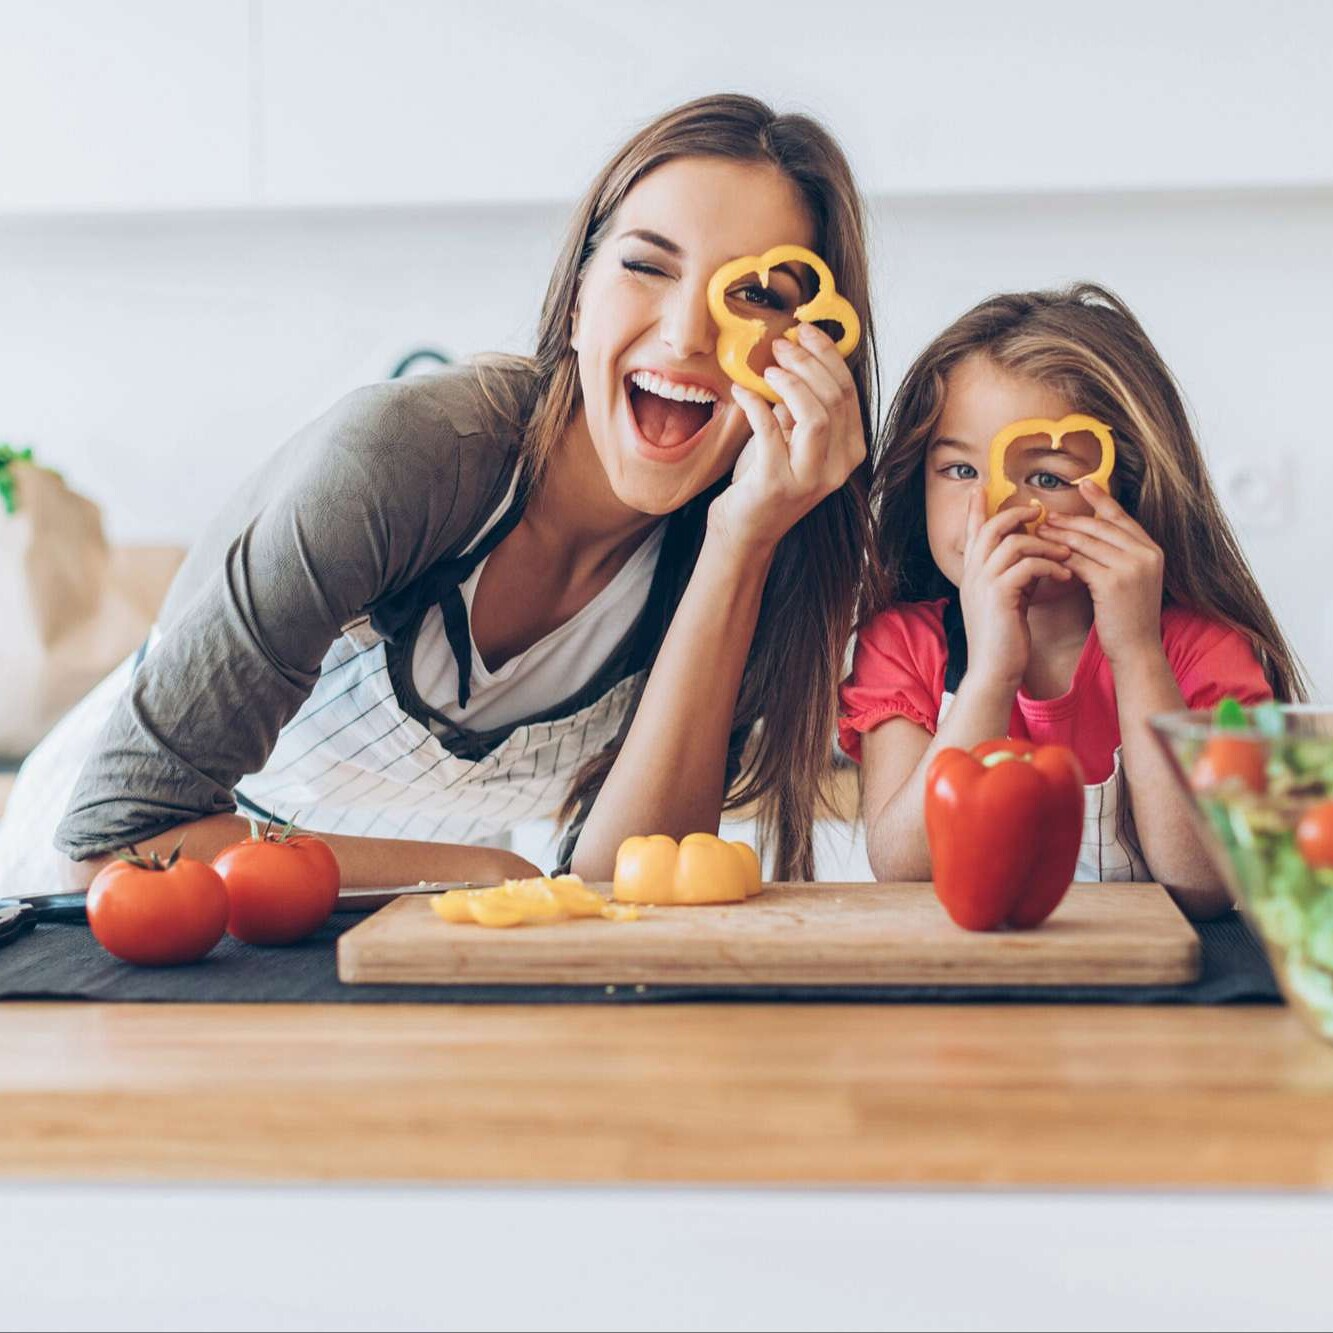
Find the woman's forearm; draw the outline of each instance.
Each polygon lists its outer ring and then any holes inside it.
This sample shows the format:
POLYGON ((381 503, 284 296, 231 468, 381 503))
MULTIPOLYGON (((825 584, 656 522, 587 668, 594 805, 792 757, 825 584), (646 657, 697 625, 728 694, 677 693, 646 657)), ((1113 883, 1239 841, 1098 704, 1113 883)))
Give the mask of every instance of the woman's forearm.
MULTIPOLYGON (((389 839, 320 834, 337 858, 343 888, 386 887, 417 884, 422 881, 497 881, 508 876, 538 875, 539 871, 524 859, 501 849, 389 839)), ((248 819, 238 815, 217 815, 184 825, 136 844, 141 854, 156 852, 164 857, 183 840, 182 856, 209 862, 223 849, 251 835, 248 819)), ((80 861, 65 862, 65 886, 69 891, 85 890, 101 867, 112 859, 111 854, 80 861)))
POLYGON ((1228 895, 1196 831, 1187 796, 1182 791, 1150 728, 1149 717, 1185 708, 1184 699, 1164 655, 1155 655, 1113 667, 1119 716, 1123 759, 1137 833, 1146 861, 1155 878, 1168 887, 1185 913, 1198 920, 1220 915, 1232 905, 1228 895))
POLYGON ((1018 685, 968 675, 961 683, 953 703, 934 736, 909 776, 877 810, 866 810, 867 849, 872 871, 880 882, 930 879, 931 859, 925 830, 924 805, 926 775, 937 752, 948 747, 968 748, 1007 732, 1018 685))
POLYGON ((710 531, 650 674, 633 723, 580 835, 572 868, 588 879, 610 879, 620 842, 633 834, 664 833, 676 836, 718 829, 725 792, 725 770, 739 689, 754 634, 772 552, 763 550, 742 558, 710 531))

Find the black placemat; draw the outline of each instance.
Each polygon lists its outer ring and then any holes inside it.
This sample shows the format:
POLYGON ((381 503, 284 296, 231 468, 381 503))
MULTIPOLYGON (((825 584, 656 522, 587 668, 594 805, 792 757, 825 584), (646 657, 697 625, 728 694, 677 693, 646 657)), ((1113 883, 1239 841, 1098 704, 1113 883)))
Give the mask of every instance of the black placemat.
POLYGON ((28 934, 0 948, 0 999, 49 999, 101 1001, 343 1003, 631 1003, 681 1001, 869 1002, 1178 1003, 1280 1002, 1280 993, 1263 951, 1237 915, 1197 927, 1202 945, 1202 974, 1199 982, 1184 986, 832 986, 625 986, 512 986, 490 985, 424 986, 342 985, 337 978, 335 940, 361 918, 343 913, 306 941, 282 949, 243 945, 229 936, 201 963, 169 968, 137 968, 120 962, 101 950, 86 926, 60 923, 41 924, 28 934))

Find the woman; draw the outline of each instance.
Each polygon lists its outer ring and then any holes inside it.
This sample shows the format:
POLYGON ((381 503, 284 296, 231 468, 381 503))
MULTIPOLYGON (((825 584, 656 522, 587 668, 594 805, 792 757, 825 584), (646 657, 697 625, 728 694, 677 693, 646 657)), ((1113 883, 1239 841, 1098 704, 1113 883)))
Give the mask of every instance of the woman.
MULTIPOLYGON (((535 358, 499 360, 358 391, 298 435, 241 492, 196 546, 172 589, 151 651, 83 703, 31 758, 14 805, 49 805, 110 706, 54 837, 69 883, 87 883, 108 854, 128 841, 206 859, 247 832, 240 809, 292 819, 328 837, 348 886, 533 873, 517 856, 479 844, 557 806, 573 820, 561 857, 585 878, 609 879, 620 840, 633 833, 716 830, 723 806, 757 799, 778 876, 810 877, 812 821, 835 719, 837 677, 869 540, 867 442, 872 416, 873 345, 860 206, 844 156, 819 125, 735 95, 678 107, 636 135, 606 166, 578 208, 546 296, 535 358), (866 338, 846 364, 818 329, 778 348, 766 373, 786 404, 775 408, 721 374, 705 295, 708 278, 723 261, 789 241, 817 250, 864 319, 866 338)), ((740 307, 775 298, 754 283, 727 294, 740 307)), ((21 819, 2 838, 31 844, 21 819)))

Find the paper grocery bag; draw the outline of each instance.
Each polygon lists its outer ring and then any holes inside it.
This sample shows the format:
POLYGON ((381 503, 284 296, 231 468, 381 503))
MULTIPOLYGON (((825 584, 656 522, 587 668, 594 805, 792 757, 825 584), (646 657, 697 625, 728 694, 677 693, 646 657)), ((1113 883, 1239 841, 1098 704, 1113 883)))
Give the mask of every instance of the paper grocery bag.
POLYGON ((17 758, 27 754, 64 713, 125 658, 143 640, 153 616, 133 590, 122 585, 104 535, 98 506, 69 489, 55 472, 17 458, 6 464, 14 512, 0 504, 0 699, 0 757, 17 758))

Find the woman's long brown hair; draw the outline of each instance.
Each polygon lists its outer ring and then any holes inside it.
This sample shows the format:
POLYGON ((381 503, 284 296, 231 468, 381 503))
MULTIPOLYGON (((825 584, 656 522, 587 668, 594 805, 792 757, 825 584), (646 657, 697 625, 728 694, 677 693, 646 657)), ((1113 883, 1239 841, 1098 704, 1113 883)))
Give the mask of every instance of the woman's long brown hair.
MULTIPOLYGON (((737 731, 753 728, 737 777, 726 797, 726 809, 756 802, 761 843, 779 879, 813 878, 813 820, 829 775, 839 676, 874 538, 868 499, 874 459, 868 457, 846 484, 797 523, 778 545, 739 692, 735 721, 737 731)), ((575 209, 543 303, 535 355, 520 362, 537 376, 535 406, 525 428, 525 465, 535 478, 559 448, 579 403, 578 357, 570 344, 571 319, 583 274, 629 191, 652 170, 680 157, 701 157, 775 166, 796 186, 814 223, 815 247, 862 318, 863 339, 848 360, 869 440, 876 438, 877 385, 863 210, 849 165, 835 140, 816 121, 800 115, 779 115, 761 101, 741 95, 717 95, 684 104, 645 126, 610 159, 575 209)), ((708 505, 729 477, 673 514, 660 560, 673 562, 666 620, 656 627, 658 643, 690 576, 702 539, 708 505)), ((618 754, 627 725, 616 742, 583 765, 573 780, 560 815, 563 820, 589 808, 618 754)), ((517 408, 500 375, 482 381, 495 405, 511 412, 517 408)), ((699 689, 708 689, 708 663, 700 662, 699 689)))
POLYGON ((1164 602, 1191 608, 1241 632, 1252 645, 1278 700, 1305 698, 1304 674, 1264 598, 1215 493, 1176 382, 1145 330, 1120 298, 1097 284, 1079 283, 1060 290, 996 295, 973 308, 938 336, 916 359, 890 405, 874 488, 879 554, 885 575, 881 604, 948 596, 953 589, 930 556, 925 524, 924 457, 944 405, 949 372, 968 356, 983 355, 1009 374, 1031 378, 1059 393, 1074 411, 1094 416, 1112 427, 1116 443, 1115 483, 1117 499, 1159 545, 1165 554, 1164 602))

